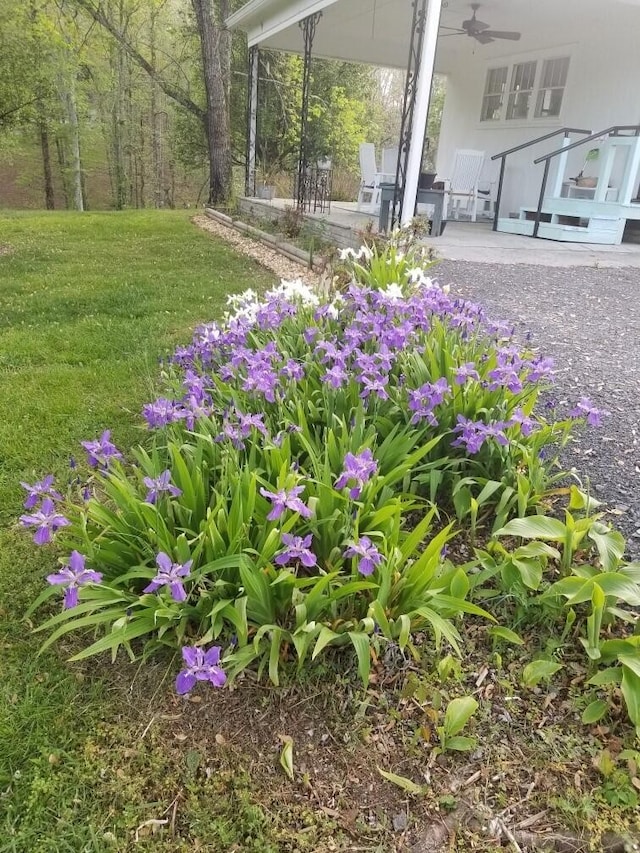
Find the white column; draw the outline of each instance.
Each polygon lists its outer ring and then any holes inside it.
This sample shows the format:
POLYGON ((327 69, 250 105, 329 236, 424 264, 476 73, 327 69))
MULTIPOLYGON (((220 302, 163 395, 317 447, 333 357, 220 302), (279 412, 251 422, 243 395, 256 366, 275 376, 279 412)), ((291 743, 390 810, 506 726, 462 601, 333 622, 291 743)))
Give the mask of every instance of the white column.
POLYGON ((409 225, 414 215, 422 158, 433 78, 439 24, 443 0, 429 0, 427 9, 418 76, 409 150, 407 160, 405 183, 403 194, 402 215, 401 225, 409 225))

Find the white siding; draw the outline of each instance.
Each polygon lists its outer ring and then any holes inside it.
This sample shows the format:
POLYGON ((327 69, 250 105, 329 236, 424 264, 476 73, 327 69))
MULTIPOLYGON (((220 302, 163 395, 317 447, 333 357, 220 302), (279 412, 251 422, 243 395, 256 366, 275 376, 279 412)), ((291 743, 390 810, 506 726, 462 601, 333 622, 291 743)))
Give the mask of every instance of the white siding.
MULTIPOLYGON (((626 17, 618 12, 616 24, 583 34, 573 43, 549 40, 549 47, 536 52, 519 54, 517 44, 505 46, 502 59, 487 61, 479 47, 448 74, 446 98, 437 161, 438 177, 447 178, 456 148, 474 148, 486 151, 485 179, 497 181, 499 161, 490 162, 491 155, 563 126, 599 130, 611 125, 640 123, 640 57, 637 28, 623 25, 626 17), (571 61, 560 119, 530 119, 526 121, 480 122, 480 114, 487 70, 491 67, 534 58, 540 60, 556 56, 571 56, 571 61)), ((522 206, 536 204, 544 165, 533 166, 532 159, 561 146, 562 135, 553 140, 510 156, 508 161, 501 214, 506 215, 522 206)), ((570 154, 567 176, 573 176, 580 171, 587 151, 599 143, 593 142, 570 154)))

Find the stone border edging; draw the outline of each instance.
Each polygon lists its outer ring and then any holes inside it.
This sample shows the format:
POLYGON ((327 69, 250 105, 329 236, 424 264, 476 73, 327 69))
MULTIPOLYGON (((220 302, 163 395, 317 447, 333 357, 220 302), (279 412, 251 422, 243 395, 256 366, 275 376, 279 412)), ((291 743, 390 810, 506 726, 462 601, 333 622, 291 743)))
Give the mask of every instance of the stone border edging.
MULTIPOLYGON (((295 246, 284 241, 280 241, 273 235, 245 223, 240 220, 236 220, 221 212, 206 206, 204 210, 208 217, 249 236, 259 241, 282 254, 290 260, 301 264, 309 269, 309 254, 295 246)), ((313 270, 317 272, 322 271, 323 265, 313 260, 313 270)))

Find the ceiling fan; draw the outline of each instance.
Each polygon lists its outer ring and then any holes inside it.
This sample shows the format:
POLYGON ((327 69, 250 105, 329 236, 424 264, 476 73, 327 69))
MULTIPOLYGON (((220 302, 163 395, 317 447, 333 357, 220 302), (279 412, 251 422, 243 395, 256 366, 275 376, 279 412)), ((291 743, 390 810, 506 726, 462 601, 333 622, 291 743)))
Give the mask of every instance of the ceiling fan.
POLYGON ((472 3, 471 6, 473 13, 471 18, 463 21, 460 28, 444 27, 440 28, 451 31, 443 36, 451 36, 464 35, 473 38, 481 44, 487 44, 497 39, 501 39, 517 41, 521 38, 521 33, 513 31, 502 31, 490 29, 490 25, 477 20, 476 14, 481 5, 480 3, 472 3))

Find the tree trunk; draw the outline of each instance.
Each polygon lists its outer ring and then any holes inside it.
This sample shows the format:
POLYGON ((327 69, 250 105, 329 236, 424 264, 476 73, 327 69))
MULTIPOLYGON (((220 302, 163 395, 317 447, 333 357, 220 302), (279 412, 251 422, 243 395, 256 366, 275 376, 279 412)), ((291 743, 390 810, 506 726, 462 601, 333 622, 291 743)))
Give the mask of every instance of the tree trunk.
MULTIPOLYGON (((227 83, 230 73, 229 68, 225 66, 230 62, 230 52, 228 46, 229 35, 223 24, 217 25, 214 19, 212 0, 192 0, 193 7, 201 43, 201 51, 207 106, 205 118, 205 131, 207 139, 210 171, 208 203, 215 204, 227 202, 231 196, 231 150, 229 108, 227 93, 227 83)), ((221 15, 224 13, 227 3, 221 2, 221 15)))
POLYGON ((45 112, 41 100, 38 105, 38 125, 43 164, 44 187, 46 210, 55 210, 55 200, 53 182, 48 127, 45 112))
POLYGON ((82 168, 80 150, 79 127, 75 94, 75 82, 70 74, 63 97, 69 130, 69 137, 71 157, 71 170, 74 208, 78 211, 84 211, 84 204, 82 182, 82 168))
POLYGON ((61 176, 63 193, 65 205, 65 209, 69 209, 69 195, 68 178, 67 165, 64 141, 60 136, 56 136, 56 149, 61 176))
MULTIPOLYGON (((115 192, 115 206, 117 210, 122 210, 126 205, 126 184, 127 180, 125 164, 123 131, 125 122, 125 84, 126 58, 124 49, 120 43, 115 42, 115 56, 113 60, 115 74, 116 88, 113 101, 112 127, 113 160, 115 192)), ((120 29, 124 24, 124 16, 122 2, 118 6, 120 29)))
MULTIPOLYGON (((157 82, 151 78, 150 99, 151 127, 151 152, 152 156, 153 196, 155 209, 163 207, 163 192, 164 176, 161 131, 161 117, 159 113, 159 88, 157 82)), ((151 7, 150 14, 149 34, 151 63, 155 68, 156 62, 156 14, 155 7, 151 7)))

